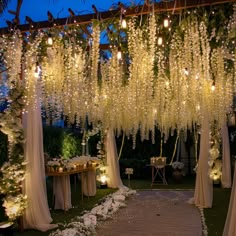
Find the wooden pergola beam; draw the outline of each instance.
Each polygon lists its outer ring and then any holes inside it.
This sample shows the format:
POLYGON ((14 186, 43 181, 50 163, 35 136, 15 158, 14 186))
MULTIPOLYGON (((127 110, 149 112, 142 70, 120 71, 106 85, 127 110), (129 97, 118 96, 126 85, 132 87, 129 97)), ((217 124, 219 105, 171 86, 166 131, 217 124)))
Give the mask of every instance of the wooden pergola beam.
MULTIPOLYGON (((177 12, 182 10, 191 8, 207 6, 223 4, 231 2, 236 2, 236 0, 174 0, 170 2, 160 2, 156 3, 152 6, 148 5, 141 5, 134 7, 130 7, 126 9, 125 16, 132 16, 143 15, 148 14, 153 12, 157 13, 173 11, 177 12)), ((55 19, 53 22, 45 21, 34 22, 33 24, 26 24, 14 26, 22 32, 25 32, 37 29, 44 29, 56 27, 61 27, 67 25, 82 25, 91 23, 92 19, 97 19, 97 14, 93 13, 93 14, 80 15, 76 16, 71 16, 67 18, 63 18, 55 19)), ((104 20, 112 19, 115 17, 120 15, 120 9, 116 9, 118 10, 106 11, 99 13, 99 19, 103 21, 104 20)), ((0 34, 9 34, 9 26, 4 28, 0 28, 0 34)))

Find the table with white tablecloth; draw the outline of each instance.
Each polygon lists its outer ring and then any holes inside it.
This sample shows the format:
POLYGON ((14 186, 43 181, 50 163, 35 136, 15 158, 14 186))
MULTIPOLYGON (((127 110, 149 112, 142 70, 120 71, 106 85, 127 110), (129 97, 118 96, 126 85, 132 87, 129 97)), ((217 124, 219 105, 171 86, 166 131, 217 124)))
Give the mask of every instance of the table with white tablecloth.
POLYGON ((51 172, 47 172, 46 175, 49 176, 53 176, 53 194, 55 203, 54 205, 54 209, 61 209, 66 211, 70 209, 72 207, 71 200, 71 190, 70 179, 70 175, 80 174, 81 176, 81 185, 82 201, 83 199, 83 195, 88 196, 95 196, 96 194, 96 168, 94 167, 89 167, 85 168, 77 169, 70 171, 66 171, 58 172, 60 171, 51 172))

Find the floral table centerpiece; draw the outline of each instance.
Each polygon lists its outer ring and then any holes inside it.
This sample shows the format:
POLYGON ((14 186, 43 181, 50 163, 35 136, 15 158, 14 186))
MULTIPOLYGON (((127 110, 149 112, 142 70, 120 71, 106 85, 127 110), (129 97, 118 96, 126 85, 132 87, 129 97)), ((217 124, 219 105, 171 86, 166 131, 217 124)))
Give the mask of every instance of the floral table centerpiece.
POLYGON ((184 163, 177 161, 175 162, 173 162, 172 165, 171 164, 173 170, 172 175, 173 179, 177 182, 181 182, 184 175, 184 163))

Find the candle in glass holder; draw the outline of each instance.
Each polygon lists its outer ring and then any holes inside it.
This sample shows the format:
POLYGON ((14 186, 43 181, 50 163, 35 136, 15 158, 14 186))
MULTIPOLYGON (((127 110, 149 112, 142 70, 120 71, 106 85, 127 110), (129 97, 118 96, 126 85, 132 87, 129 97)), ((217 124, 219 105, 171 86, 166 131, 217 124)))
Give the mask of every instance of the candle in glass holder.
POLYGON ((61 172, 63 172, 63 168, 61 167, 59 167, 58 171, 61 172))

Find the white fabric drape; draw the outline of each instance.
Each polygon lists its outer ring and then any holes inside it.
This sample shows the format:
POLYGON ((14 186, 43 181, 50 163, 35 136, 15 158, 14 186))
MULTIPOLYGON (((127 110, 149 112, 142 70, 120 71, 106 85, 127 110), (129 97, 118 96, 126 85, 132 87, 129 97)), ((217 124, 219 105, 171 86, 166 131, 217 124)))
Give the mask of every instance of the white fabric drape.
POLYGON ((106 145, 107 161, 107 171, 108 179, 107 183, 108 187, 113 188, 117 188, 123 186, 123 184, 120 177, 120 173, 118 156, 115 137, 114 135, 114 131, 112 129, 108 129, 106 137, 106 142, 105 147, 106 145))
MULTIPOLYGON (((230 203, 229 204, 227 216, 224 228, 223 235, 224 236, 236 236, 236 223, 235 225, 236 219, 236 171, 234 171, 233 185, 232 187, 230 199, 230 203)), ((236 167, 236 163, 235 161, 235 165, 236 167)))
POLYGON ((208 173, 209 149, 210 144, 209 143, 209 121, 207 117, 204 117, 204 118, 201 130, 200 151, 198 164, 196 180, 195 186, 194 199, 194 204, 199 207, 204 208, 211 208, 212 206, 213 194, 213 185, 212 181, 209 177, 208 173))
POLYGON ((71 199, 71 189, 70 180, 70 176, 55 176, 57 177, 53 177, 53 193, 55 201, 54 208, 54 209, 58 209, 67 210, 71 208, 72 208, 71 199))
POLYGON ((222 175, 221 179, 222 187, 225 188, 230 188, 232 183, 231 180, 231 170, 230 153, 230 148, 229 141, 228 128, 226 124, 224 124, 221 131, 222 137, 222 175))
POLYGON ((96 171, 95 169, 84 173, 83 173, 82 177, 83 175, 82 183, 83 181, 83 194, 86 196, 95 196, 96 194, 96 171))
POLYGON ((24 228, 28 228, 35 229, 42 231, 46 231, 57 227, 57 225, 50 224, 52 220, 49 209, 47 199, 46 187, 45 174, 44 157, 43 146, 42 125, 41 114, 40 109, 39 96, 36 96, 37 100, 27 107, 28 113, 24 115, 23 120, 26 141, 25 146, 25 159, 27 163, 26 170, 26 176, 24 186, 24 192, 28 198, 28 206, 23 217, 24 228))

